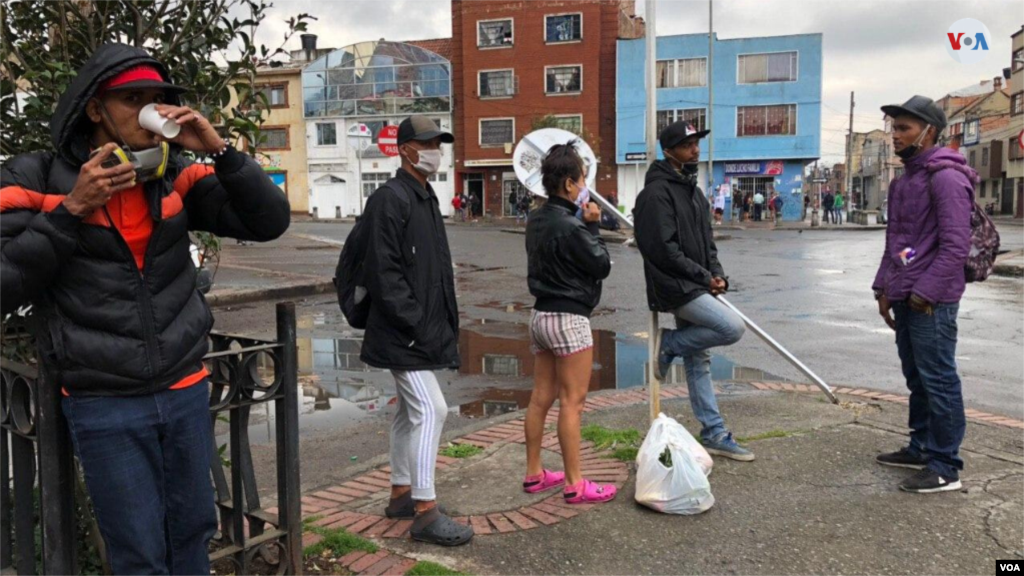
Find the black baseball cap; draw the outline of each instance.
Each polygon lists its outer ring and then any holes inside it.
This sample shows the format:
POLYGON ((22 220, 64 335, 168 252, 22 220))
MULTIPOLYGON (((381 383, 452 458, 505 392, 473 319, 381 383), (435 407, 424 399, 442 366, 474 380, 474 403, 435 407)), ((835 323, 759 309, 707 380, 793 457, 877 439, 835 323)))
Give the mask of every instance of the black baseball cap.
POLYGON ((947 119, 945 114, 941 108, 931 99, 925 96, 915 95, 901 105, 894 104, 881 107, 881 110, 890 117, 894 118, 900 115, 912 115, 935 127, 940 134, 947 125, 947 119))
POLYGON ((676 146, 684 140, 690 138, 703 138, 709 134, 711 130, 704 130, 698 131, 691 123, 681 120, 671 124, 662 131, 659 137, 660 144, 663 150, 672 148, 676 146))
POLYGON ((443 131, 437 126, 433 120, 421 115, 413 115, 402 121, 399 126, 397 138, 397 144, 400 145, 412 140, 423 141, 431 140, 436 137, 440 137, 442 143, 450 144, 454 142, 454 138, 452 134, 443 131))

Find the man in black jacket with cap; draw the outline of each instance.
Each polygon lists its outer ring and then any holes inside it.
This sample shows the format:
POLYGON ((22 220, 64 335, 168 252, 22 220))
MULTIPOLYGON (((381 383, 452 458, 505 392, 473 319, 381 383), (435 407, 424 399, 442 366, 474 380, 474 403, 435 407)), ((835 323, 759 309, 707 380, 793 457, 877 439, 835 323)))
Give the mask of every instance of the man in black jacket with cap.
POLYGON ((458 335, 459 323, 451 255, 437 198, 427 179, 438 170, 441 160, 440 143, 452 143, 455 139, 425 116, 415 115, 400 122, 397 140, 403 165, 395 176, 370 195, 363 218, 368 235, 364 264, 367 288, 371 302, 360 358, 369 365, 391 370, 396 382, 398 406, 391 430, 390 446, 392 491, 386 514, 389 518, 414 518, 410 531, 413 539, 449 546, 464 544, 474 536, 472 528, 454 522, 435 504, 434 475, 441 433, 448 408, 433 370, 459 368, 458 335))
POLYGON ((646 175, 645 187, 638 196, 634 213, 637 244, 643 257, 649 307, 655 311, 672 313, 676 318, 677 330, 660 330, 657 338, 658 358, 657 376, 663 380, 676 357, 684 360, 691 407, 702 425, 701 439, 709 453, 741 461, 754 460, 754 454, 738 445, 726 427, 718 408, 710 374, 711 348, 733 344, 741 338, 745 330, 742 320, 713 296, 727 292, 728 281, 717 255, 709 214, 709 204, 696 182, 701 139, 710 132, 706 130, 698 131, 689 123, 679 121, 667 127, 659 136, 665 159, 654 162, 646 175))
POLYGON ((33 303, 40 357, 64 393, 62 404, 113 571, 118 574, 210 574, 207 545, 217 526, 210 470, 213 443, 208 375, 203 363, 213 316, 197 288, 188 232, 196 229, 252 241, 270 241, 286 231, 290 218, 288 201, 254 160, 230 147, 203 116, 178 102, 183 89, 168 83, 166 68, 141 48, 107 43, 90 57, 62 97, 49 124, 55 151, 23 154, 5 161, 0 172, 0 228, 2 244, 2 312, 33 303), (168 140, 141 127, 138 113, 149 104, 180 127, 180 134, 168 140), (214 159, 212 163, 198 164, 180 154, 183 149, 214 159), (141 162, 142 170, 124 162, 130 155, 141 162), (104 165, 117 157, 122 161, 109 168, 104 165))

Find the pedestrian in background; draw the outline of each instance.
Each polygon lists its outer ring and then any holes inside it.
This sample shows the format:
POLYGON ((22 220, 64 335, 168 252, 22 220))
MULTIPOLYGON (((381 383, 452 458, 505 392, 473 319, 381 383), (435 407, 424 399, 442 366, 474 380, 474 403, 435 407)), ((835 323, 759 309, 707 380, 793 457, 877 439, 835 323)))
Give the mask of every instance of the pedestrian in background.
POLYGON ((841 192, 837 192, 834 199, 833 210, 833 216, 836 224, 843 225, 843 211, 845 204, 843 196, 841 192))
POLYGON ((775 216, 775 223, 778 225, 782 220, 782 215, 784 204, 784 199, 780 194, 776 193, 774 199, 773 203, 775 216))
POLYGON ((822 205, 825 223, 831 223, 835 221, 833 217, 835 197, 830 190, 822 197, 822 205))
POLYGON ((708 214, 707 201, 697 185, 697 164, 700 153, 700 139, 710 133, 706 130, 699 131, 683 120, 664 128, 659 139, 666 159, 652 164, 646 175, 645 186, 638 196, 634 216, 637 244, 643 258, 649 308, 653 311, 672 313, 676 318, 676 330, 662 329, 657 336, 658 364, 655 376, 663 381, 676 358, 684 361, 691 408, 702 425, 701 439, 709 453, 741 461, 752 461, 755 455, 739 445, 727 428, 718 408, 711 376, 711 348, 730 345, 740 340, 745 330, 742 319, 714 297, 727 291, 729 284, 719 259, 708 214))
POLYGON ((757 222, 763 221, 762 220, 765 199, 763 194, 759 191, 756 191, 753 198, 754 206, 754 220, 757 222))
POLYGON ((978 177, 958 151, 935 145, 946 124, 946 114, 929 97, 915 96, 902 105, 883 106, 882 111, 892 119, 894 151, 902 160, 905 172, 892 183, 887 197, 890 208, 884 253, 872 287, 884 322, 895 331, 897 350, 910 394, 909 407, 910 444, 895 452, 877 456, 879 464, 921 470, 900 484, 902 491, 929 493, 959 490, 963 462, 958 453, 965 434, 965 412, 956 357, 958 307, 966 286, 965 266, 971 249, 971 223, 974 189, 978 177))
POLYGON ((455 195, 452 200, 453 214, 454 217, 460 220, 463 220, 462 213, 462 201, 461 196, 455 195))
POLYGON ((452 143, 455 139, 425 116, 415 115, 400 122, 397 139, 402 165, 394 176, 369 196, 364 216, 369 234, 364 262, 367 286, 371 301, 360 359, 370 366, 390 370, 395 379, 398 403, 390 434, 391 496, 384 514, 389 518, 413 519, 409 532, 414 540, 448 546, 464 544, 473 537, 473 528, 456 523, 437 506, 434 479, 439 444, 448 408, 433 370, 460 368, 458 345, 459 321, 450 250, 436 195, 427 178, 437 172, 441 161, 440 143, 452 143))
POLYGON ((549 200, 531 216, 527 226, 528 286, 536 300, 530 323, 531 348, 536 357, 534 369, 534 386, 526 416, 527 469, 522 488, 526 493, 537 493, 563 486, 563 498, 568 504, 604 502, 616 497, 615 485, 595 483, 582 476, 580 458, 580 420, 589 386, 593 363, 593 337, 588 317, 600 301, 602 281, 610 272, 611 260, 599 230, 600 210, 596 203, 587 202, 586 169, 574 142, 550 148, 541 166, 543 184, 549 200), (541 452, 546 416, 556 398, 560 404, 557 428, 565 472, 554 472, 542 468, 541 452), (582 220, 575 215, 582 208, 582 220))

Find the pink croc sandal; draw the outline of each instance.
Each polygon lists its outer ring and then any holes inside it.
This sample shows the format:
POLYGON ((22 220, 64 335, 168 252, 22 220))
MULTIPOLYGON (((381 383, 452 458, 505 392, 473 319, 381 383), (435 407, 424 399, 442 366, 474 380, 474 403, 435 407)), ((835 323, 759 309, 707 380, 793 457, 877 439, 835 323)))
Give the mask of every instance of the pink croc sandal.
POLYGON ((569 504, 592 503, 598 503, 610 501, 617 495, 617 489, 614 485, 608 484, 600 485, 589 480, 584 479, 579 483, 572 486, 566 486, 563 495, 565 502, 569 504))
POLYGON ((523 490, 527 493, 539 493, 565 484, 565 477, 564 472, 553 472, 545 469, 541 474, 525 477, 523 483, 523 490))

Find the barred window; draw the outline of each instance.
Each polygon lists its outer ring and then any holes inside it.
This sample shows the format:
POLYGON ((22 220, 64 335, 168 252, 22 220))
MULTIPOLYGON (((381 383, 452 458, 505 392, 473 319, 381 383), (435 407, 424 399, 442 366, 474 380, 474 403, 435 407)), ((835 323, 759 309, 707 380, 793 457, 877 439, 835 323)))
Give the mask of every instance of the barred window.
POLYGON ((737 107, 737 136, 796 135, 796 104, 784 104, 780 105, 737 107))

